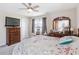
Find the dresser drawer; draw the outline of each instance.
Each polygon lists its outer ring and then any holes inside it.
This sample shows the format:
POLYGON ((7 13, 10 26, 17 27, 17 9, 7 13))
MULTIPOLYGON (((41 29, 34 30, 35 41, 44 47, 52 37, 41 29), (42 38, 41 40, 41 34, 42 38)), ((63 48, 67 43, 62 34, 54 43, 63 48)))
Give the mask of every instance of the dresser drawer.
POLYGON ((11 45, 15 43, 20 42, 20 28, 7 28, 7 35, 6 33, 7 36, 5 37, 8 37, 7 40, 8 45, 11 45))

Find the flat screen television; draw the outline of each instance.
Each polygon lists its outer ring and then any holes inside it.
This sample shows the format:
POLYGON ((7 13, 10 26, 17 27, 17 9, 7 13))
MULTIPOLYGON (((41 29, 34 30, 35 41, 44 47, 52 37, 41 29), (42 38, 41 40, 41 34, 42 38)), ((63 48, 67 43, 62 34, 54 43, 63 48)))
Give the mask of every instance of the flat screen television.
POLYGON ((20 26, 20 19, 9 17, 7 17, 5 18, 6 22, 5 20, 5 26, 20 26))

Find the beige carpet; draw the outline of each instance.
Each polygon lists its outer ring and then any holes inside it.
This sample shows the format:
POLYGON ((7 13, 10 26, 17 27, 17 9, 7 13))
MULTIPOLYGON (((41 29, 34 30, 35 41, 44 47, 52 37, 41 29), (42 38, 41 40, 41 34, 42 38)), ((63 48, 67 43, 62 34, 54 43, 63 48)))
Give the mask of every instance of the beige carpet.
POLYGON ((16 44, 10 46, 6 46, 8 45, 2 46, 0 48, 0 55, 12 55, 12 53, 13 49, 16 44))

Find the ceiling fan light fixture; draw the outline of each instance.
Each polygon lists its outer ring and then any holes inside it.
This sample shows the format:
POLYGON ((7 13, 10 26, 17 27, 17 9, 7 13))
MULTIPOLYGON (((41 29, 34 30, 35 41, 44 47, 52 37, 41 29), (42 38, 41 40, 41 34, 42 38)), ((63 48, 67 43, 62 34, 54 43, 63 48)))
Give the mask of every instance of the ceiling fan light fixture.
POLYGON ((31 9, 26 10, 29 12, 30 12, 34 11, 31 9))
POLYGON ((28 14, 30 12, 36 11, 34 12, 38 12, 38 10, 39 6, 37 5, 34 6, 32 3, 29 3, 25 4, 27 3, 23 3, 21 4, 25 6, 25 8, 21 8, 27 10, 28 14))

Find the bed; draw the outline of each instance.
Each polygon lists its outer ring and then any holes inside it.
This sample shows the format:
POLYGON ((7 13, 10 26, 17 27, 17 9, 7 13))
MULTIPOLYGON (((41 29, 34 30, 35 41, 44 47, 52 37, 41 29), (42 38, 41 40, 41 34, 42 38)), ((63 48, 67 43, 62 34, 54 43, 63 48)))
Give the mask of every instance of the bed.
POLYGON ((25 39, 16 45, 13 50, 12 54, 15 55, 78 55, 79 53, 79 38, 74 36, 66 36, 62 38, 52 37, 40 35, 27 39, 25 39), (73 38, 74 42, 73 42, 69 44, 65 44, 63 45, 59 44, 60 39, 63 40, 66 38, 73 38))

